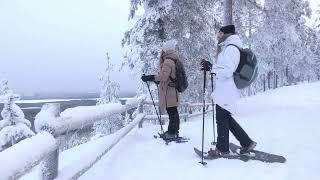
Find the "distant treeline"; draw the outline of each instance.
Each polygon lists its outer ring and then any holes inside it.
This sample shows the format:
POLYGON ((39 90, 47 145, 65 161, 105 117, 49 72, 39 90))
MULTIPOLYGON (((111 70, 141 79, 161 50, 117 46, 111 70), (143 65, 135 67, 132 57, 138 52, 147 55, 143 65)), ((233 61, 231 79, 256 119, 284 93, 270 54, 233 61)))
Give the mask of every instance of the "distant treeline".
MULTIPOLYGON (((33 100, 50 99, 84 99, 99 98, 100 94, 95 92, 91 93, 74 93, 58 92, 55 92, 51 93, 36 93, 32 95, 25 95, 21 94, 21 99, 24 100, 33 100)), ((135 95, 135 92, 121 92, 120 95, 120 97, 131 97, 135 95)))

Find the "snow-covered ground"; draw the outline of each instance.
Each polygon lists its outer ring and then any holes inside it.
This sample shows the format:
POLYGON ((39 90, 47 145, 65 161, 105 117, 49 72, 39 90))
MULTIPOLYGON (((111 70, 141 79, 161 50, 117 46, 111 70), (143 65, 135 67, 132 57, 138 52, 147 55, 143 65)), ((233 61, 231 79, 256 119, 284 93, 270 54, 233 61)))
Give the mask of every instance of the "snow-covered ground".
MULTIPOLYGON (((200 159, 193 151, 193 147, 201 147, 202 117, 196 117, 181 125, 180 134, 192 139, 187 143, 165 145, 160 139, 156 140, 152 137, 161 128, 157 126, 145 123, 142 129, 135 129, 92 168, 79 179, 83 180, 102 179, 125 180, 137 179, 142 180, 160 180, 164 179, 187 180, 201 179, 205 180, 214 179, 272 180, 293 180, 310 179, 315 180, 320 178, 320 154, 320 145, 318 144, 320 136, 319 126, 320 98, 320 82, 309 84, 304 84, 272 90, 247 98, 242 99, 239 103, 238 115, 235 117, 252 139, 258 142, 257 149, 285 156, 288 161, 284 164, 275 163, 271 164, 255 161, 244 162, 237 160, 220 159, 209 161, 206 167, 198 163, 200 159)), ((91 149, 98 148, 99 140, 96 140, 62 153, 60 171, 63 171, 64 166, 71 163, 76 159, 83 157, 84 152, 91 153, 91 149)), ((212 125, 212 114, 208 114, 206 118, 205 141, 205 149, 212 147, 209 143, 213 140, 212 125)), ((36 180, 36 170, 21 179, 36 180)), ((230 136, 232 142, 237 142, 234 137, 230 136)))

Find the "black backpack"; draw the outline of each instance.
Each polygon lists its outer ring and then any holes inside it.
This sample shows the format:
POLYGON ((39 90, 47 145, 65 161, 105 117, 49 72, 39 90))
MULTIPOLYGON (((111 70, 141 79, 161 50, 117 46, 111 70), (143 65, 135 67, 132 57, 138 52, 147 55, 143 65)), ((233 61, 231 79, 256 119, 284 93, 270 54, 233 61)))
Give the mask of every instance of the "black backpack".
POLYGON ((178 91, 179 92, 183 92, 187 89, 188 85, 188 82, 184 66, 182 62, 178 59, 175 59, 167 58, 170 59, 175 62, 176 75, 176 79, 174 79, 170 77, 171 82, 168 85, 171 87, 175 87, 178 91))
POLYGON ((249 86, 256 78, 258 74, 258 70, 257 59, 254 53, 249 49, 242 49, 237 46, 233 44, 229 44, 228 46, 235 46, 240 52, 240 61, 238 66, 236 70, 233 74, 234 81, 236 86, 238 89, 242 89, 249 86))

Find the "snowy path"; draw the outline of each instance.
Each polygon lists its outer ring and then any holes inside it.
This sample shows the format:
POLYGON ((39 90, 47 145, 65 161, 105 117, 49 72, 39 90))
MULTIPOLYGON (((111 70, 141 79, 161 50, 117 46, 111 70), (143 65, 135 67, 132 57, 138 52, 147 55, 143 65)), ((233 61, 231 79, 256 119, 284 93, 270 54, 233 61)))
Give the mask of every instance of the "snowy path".
MULTIPOLYGON (((272 90, 253 97, 242 99, 239 105, 239 111, 236 118, 252 139, 258 142, 257 149, 286 156, 287 160, 286 164, 269 164, 256 161, 243 162, 238 160, 231 160, 221 159, 209 161, 206 167, 199 164, 200 158, 194 154, 193 147, 201 147, 202 116, 192 119, 188 122, 181 124, 181 135, 187 136, 192 139, 186 144, 171 144, 167 147, 160 139, 156 140, 152 136, 161 129, 157 126, 145 123, 142 129, 135 129, 92 168, 82 176, 81 180, 103 179, 122 180, 161 180, 165 179, 180 180, 204 180, 215 179, 232 180, 236 179, 247 180, 297 180, 306 179, 315 180, 320 179, 320 154, 320 147, 319 143, 320 135, 320 120, 319 116, 320 108, 320 82, 309 84, 305 84, 272 90)), ((60 153, 59 175, 69 174, 69 168, 83 166, 83 164, 75 164, 79 158, 86 159, 97 155, 97 151, 105 149, 105 144, 114 138, 114 134, 84 144, 60 153)), ((206 119, 205 149, 208 150, 213 137, 212 128, 212 114, 207 114, 206 119)), ((38 167, 20 179, 25 180, 34 180, 39 179, 38 167)), ((231 141, 238 143, 231 134, 231 141)))
MULTIPOLYGON (((320 122, 319 114, 320 110, 320 83, 314 83, 283 88, 241 100, 239 107, 238 121, 252 138, 259 143, 256 149, 283 155, 287 158, 286 164, 269 164, 256 161, 243 162, 236 160, 231 160, 221 159, 209 161, 206 168, 199 164, 200 158, 193 153, 193 146, 201 148, 201 138, 202 118, 199 117, 181 125, 181 134, 191 138, 190 143, 180 144, 171 144, 167 146, 160 140, 154 140, 153 135, 159 130, 159 126, 149 125, 145 125, 143 129, 136 129, 132 132, 115 148, 85 174, 80 178, 81 180, 104 179, 122 180, 137 179, 142 180, 173 179, 177 180, 216 179, 275 180, 285 180, 320 179, 320 155, 317 154, 320 150, 319 140, 320 136, 320 132, 319 128, 320 122), (307 159, 307 155, 312 156, 307 159)), ((205 149, 211 148, 210 143, 212 139, 212 115, 206 116, 206 130, 205 149)), ((231 141, 236 142, 232 135, 231 141)))

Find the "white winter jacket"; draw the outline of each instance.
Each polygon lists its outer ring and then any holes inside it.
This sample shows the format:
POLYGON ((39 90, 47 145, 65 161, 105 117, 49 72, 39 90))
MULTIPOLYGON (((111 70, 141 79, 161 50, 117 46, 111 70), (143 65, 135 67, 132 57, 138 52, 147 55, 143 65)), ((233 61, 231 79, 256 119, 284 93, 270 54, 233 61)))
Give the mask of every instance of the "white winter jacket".
POLYGON ((231 113, 231 114, 235 114, 236 110, 236 102, 240 97, 240 93, 235 84, 233 78, 233 74, 236 70, 238 66, 240 59, 240 53, 238 49, 234 46, 228 46, 229 44, 233 44, 238 46, 240 48, 244 47, 238 35, 231 35, 223 42, 218 45, 221 46, 221 51, 218 55, 217 63, 213 64, 212 73, 216 73, 215 80, 216 78, 216 83, 215 88, 212 94, 212 99, 213 97, 214 102, 231 113))

